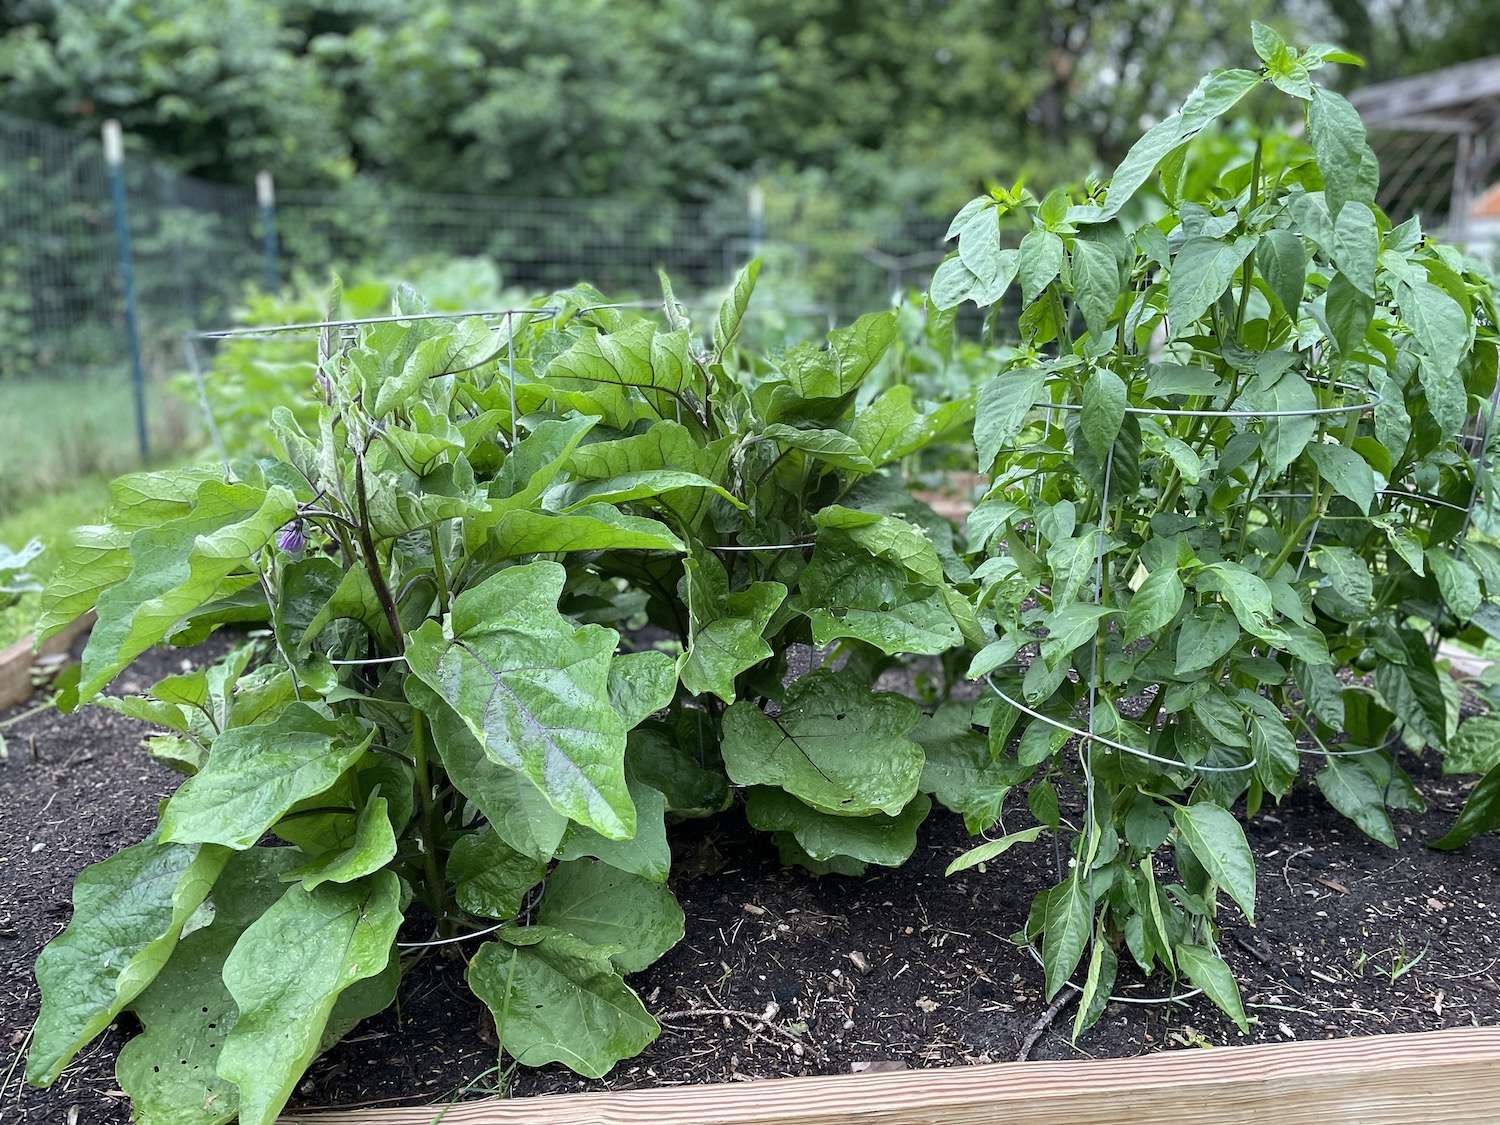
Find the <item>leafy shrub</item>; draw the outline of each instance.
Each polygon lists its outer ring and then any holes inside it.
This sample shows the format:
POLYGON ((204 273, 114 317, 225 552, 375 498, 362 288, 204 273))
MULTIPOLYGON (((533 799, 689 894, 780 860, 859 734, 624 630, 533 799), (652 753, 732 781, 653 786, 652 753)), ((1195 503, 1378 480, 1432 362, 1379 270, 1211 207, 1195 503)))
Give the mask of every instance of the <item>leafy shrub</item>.
MULTIPOLYGON (((1357 114, 1340 94, 1312 84, 1309 71, 1349 56, 1323 46, 1299 53, 1257 24, 1254 41, 1264 67, 1210 73, 1177 113, 1148 130, 1106 183, 1073 193, 996 192, 965 205, 948 232, 959 243, 931 283, 936 305, 991 304, 1019 283, 1022 350, 979 389, 974 443, 993 485, 968 520, 968 549, 981 554, 975 605, 999 634, 971 663, 1001 702, 988 742, 1008 786, 1031 781, 1031 811, 1068 841, 1069 870, 1034 902, 1021 942, 1039 942, 1049 997, 1088 959, 1075 1034, 1099 1017, 1123 955, 1145 971, 1185 977, 1246 1028, 1237 986, 1216 948, 1216 892, 1223 891, 1254 921, 1255 864, 1231 806, 1242 796, 1250 813, 1287 793, 1306 757, 1329 804, 1377 841, 1397 845, 1388 810, 1422 808, 1392 746, 1445 747, 1458 725, 1457 689, 1435 662, 1430 638, 1500 623, 1500 550, 1464 539, 1471 496, 1482 485, 1474 454, 1457 435, 1496 386, 1495 296, 1487 280, 1457 252, 1423 237, 1416 218, 1394 226, 1373 206, 1378 173, 1357 114), (1305 103, 1307 147, 1262 151, 1212 180, 1186 181, 1190 145, 1201 131, 1267 82, 1305 103), (1137 227, 1122 222, 1134 195, 1158 175, 1168 209, 1137 227), (1065 783, 1085 794, 1082 823, 1065 822, 1051 793, 1065 783), (1154 854, 1171 847, 1176 874, 1163 886, 1154 854), (1025 235, 1009 248, 1002 231, 1014 223, 1025 235)), ((1017 833, 979 847, 954 866, 970 866, 1020 841, 1017 833)))
MULTIPOLYGON (((494 1012, 503 1050, 527 1066, 557 1061, 595 1078, 652 1040, 658 1027, 622 978, 650 963, 682 935, 682 914, 668 889, 666 818, 718 812, 743 785, 750 822, 773 833, 785 857, 818 872, 903 862, 932 800, 961 788, 959 749, 924 752, 929 729, 911 699, 872 690, 873 679, 900 654, 938 655, 988 640, 955 582, 968 580, 948 524, 909 496, 894 466, 936 440, 967 431, 973 402, 925 403, 903 384, 862 392, 897 334, 893 310, 768 357, 735 348, 759 267, 743 271, 703 343, 666 288, 665 321, 601 304, 589 288, 557 294, 513 331, 478 318, 391 321, 370 326, 349 344, 326 332, 302 378, 323 389, 309 419, 278 405, 271 420, 279 457, 121 477, 105 524, 81 529, 61 551, 43 606, 44 635, 93 606, 99 615, 84 654, 77 696, 169 728, 150 751, 187 775, 150 836, 80 875, 72 924, 37 959, 43 999, 27 1066, 31 1082, 51 1083, 75 1052, 127 1008, 145 1028, 120 1054, 118 1078, 144 1118, 187 1107, 197 1120, 271 1122, 315 1054, 395 997, 407 948, 395 942, 404 921, 441 943, 488 936, 469 960, 468 982, 494 1012), (99 698, 100 690, 156 642, 192 643, 224 624, 269 624, 274 658, 256 667, 244 648, 213 668, 166 678, 141 697, 99 698), (831 649, 817 670, 787 687, 789 651, 798 641, 831 649)), ((397 312, 422 309, 403 292, 397 312)))

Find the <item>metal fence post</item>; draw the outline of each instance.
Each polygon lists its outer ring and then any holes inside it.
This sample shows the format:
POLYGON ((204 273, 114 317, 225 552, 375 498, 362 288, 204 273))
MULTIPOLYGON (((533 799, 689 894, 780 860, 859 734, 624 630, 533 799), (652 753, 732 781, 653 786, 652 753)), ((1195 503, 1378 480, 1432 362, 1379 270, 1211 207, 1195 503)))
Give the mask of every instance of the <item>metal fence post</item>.
POLYGON ((279 246, 275 215, 275 196, 273 175, 267 169, 256 174, 256 194, 262 231, 265 288, 268 293, 275 293, 279 287, 279 246))
POLYGON ((123 139, 119 121, 111 119, 103 124, 103 147, 107 178, 111 197, 129 357, 130 361, 138 450, 143 462, 149 459, 150 450, 146 411, 144 377, 136 302, 134 272, 128 220, 123 163, 123 139))
POLYGON ((759 252, 764 235, 765 193, 760 182, 754 182, 749 188, 747 202, 749 240, 751 257, 756 256, 759 252))

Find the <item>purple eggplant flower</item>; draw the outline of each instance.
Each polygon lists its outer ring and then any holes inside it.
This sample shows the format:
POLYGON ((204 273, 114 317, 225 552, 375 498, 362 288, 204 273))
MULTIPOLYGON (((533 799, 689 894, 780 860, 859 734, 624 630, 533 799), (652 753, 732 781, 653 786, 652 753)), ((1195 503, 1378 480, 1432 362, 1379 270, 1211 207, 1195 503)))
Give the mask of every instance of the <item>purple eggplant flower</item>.
POLYGON ((306 547, 306 538, 300 518, 289 523, 282 528, 277 539, 278 548, 284 553, 290 555, 300 555, 306 547))

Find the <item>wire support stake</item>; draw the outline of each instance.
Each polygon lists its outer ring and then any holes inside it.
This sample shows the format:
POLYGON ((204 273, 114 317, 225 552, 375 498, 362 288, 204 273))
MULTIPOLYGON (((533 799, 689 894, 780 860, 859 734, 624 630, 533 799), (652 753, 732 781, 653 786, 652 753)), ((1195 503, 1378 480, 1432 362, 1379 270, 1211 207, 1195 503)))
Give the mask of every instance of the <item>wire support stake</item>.
POLYGON ((1254 762, 1236 766, 1209 766, 1188 763, 1159 756, 1113 740, 1105 736, 1061 722, 1035 710, 1014 699, 997 687, 990 676, 986 674, 985 681, 1000 699, 1028 716, 1078 737, 1090 740, 1127 754, 1177 769, 1201 772, 1230 774, 1248 772, 1254 769, 1254 762))

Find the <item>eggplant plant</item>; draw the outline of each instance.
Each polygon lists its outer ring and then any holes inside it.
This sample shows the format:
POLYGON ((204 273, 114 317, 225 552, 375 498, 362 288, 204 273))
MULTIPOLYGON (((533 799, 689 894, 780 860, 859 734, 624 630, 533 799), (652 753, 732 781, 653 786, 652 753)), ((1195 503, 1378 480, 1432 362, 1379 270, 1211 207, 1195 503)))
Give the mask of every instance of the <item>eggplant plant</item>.
POLYGON ((1286 794, 1306 762, 1328 803, 1377 841, 1397 845, 1389 810, 1421 808, 1400 754, 1447 746, 1459 728, 1457 688, 1434 660, 1435 640, 1500 622, 1500 550, 1466 537, 1472 504, 1489 500, 1480 447, 1463 439, 1470 418, 1490 412, 1498 358, 1494 293, 1484 273, 1455 250, 1425 238, 1415 218, 1393 226, 1376 206, 1377 163, 1351 103, 1310 77, 1324 63, 1354 61, 1331 46, 1297 51, 1260 24, 1254 27, 1261 67, 1211 72, 1180 108, 1137 141, 1108 181, 1044 196, 1000 189, 966 204, 948 230, 958 246, 931 281, 934 304, 990 306, 1019 285, 1021 350, 978 388, 974 446, 991 486, 966 523, 977 613, 998 632, 968 668, 996 702, 987 742, 1009 785, 1027 781, 1039 827, 982 844, 953 866, 969 867, 1050 830, 1067 842, 1057 885, 1037 895, 1019 942, 1038 946, 1050 998, 1085 964, 1075 1035, 1100 1016, 1122 959, 1200 990, 1246 1030, 1238 989, 1217 948, 1217 892, 1255 923, 1255 867, 1233 806, 1243 798, 1247 814, 1286 794), (1307 145, 1261 148, 1215 178, 1191 177, 1197 135, 1264 85, 1303 103, 1307 145), (1129 221, 1133 203, 1154 176, 1165 204, 1156 218, 1129 221), (1078 815, 1058 813, 1058 786, 1082 793, 1078 815))
POLYGON ((271 1123, 314 1058, 361 1020, 391 1004, 414 957, 463 956, 470 987, 492 1010, 502 1052, 527 1066, 557 1062, 597 1078, 657 1036, 658 1026, 626 981, 681 938, 684 916, 669 889, 668 819, 720 812, 744 786, 746 813, 793 861, 822 872, 904 861, 936 791, 952 800, 960 762, 944 747, 927 756, 918 705, 871 685, 891 661, 988 643, 967 597, 952 526, 910 497, 893 466, 935 440, 968 430, 973 402, 926 403, 900 384, 860 397, 897 332, 891 310, 770 356, 737 349, 759 265, 743 270, 706 335, 693 330, 667 285, 661 317, 611 307, 583 286, 501 320, 432 318, 406 293, 385 322, 356 327, 331 314, 303 375, 317 408, 273 411, 274 456, 125 476, 114 483, 108 516, 61 547, 42 607, 41 636, 96 611, 72 705, 101 705, 162 726, 149 751, 186 775, 149 835, 79 875, 72 921, 36 961, 42 999, 26 1066, 31 1083, 52 1084, 76 1053, 125 1011, 142 1029, 121 1051, 116 1074, 140 1121, 271 1123), (214 667, 164 678, 142 696, 100 695, 148 647, 199 642, 227 624, 263 631, 214 667), (826 649, 823 665, 789 686, 788 651, 800 641, 826 649))

